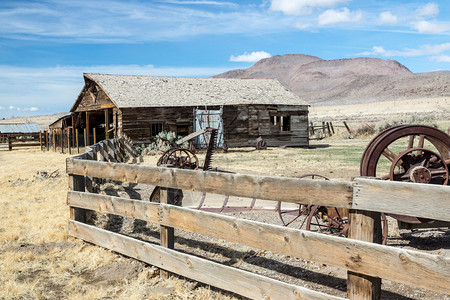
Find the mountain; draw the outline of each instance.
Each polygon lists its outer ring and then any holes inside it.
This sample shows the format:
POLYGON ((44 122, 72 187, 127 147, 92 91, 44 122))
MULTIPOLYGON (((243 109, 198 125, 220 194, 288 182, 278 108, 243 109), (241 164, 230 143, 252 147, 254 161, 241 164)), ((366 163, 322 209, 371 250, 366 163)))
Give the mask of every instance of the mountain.
POLYGON ((396 61, 373 58, 359 58, 328 60, 324 60, 318 57, 300 54, 286 54, 273 56, 259 61, 249 68, 229 71, 215 76, 213 78, 275 78, 287 88, 311 104, 320 105, 335 105, 364 103, 378 101, 450 96, 450 71, 443 71, 423 73, 413 73, 408 68, 396 61))

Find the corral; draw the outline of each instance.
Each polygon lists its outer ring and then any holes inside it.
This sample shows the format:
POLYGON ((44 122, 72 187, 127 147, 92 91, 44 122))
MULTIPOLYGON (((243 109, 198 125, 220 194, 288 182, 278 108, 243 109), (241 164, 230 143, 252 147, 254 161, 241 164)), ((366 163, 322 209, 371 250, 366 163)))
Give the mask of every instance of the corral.
POLYGON ((449 188, 445 186, 408 184, 364 179, 356 179, 351 182, 333 182, 270 177, 226 174, 129 165, 121 163, 100 162, 96 159, 120 162, 125 156, 124 147, 117 139, 114 144, 100 143, 91 147, 88 152, 67 161, 67 170, 71 177, 71 191, 68 195, 68 203, 71 207, 70 233, 74 236, 157 266, 163 269, 252 298, 288 299, 302 297, 312 299, 337 299, 302 287, 277 281, 232 268, 177 251, 167 250, 174 247, 174 227, 196 233, 203 234, 268 251, 319 262, 348 270, 347 294, 350 299, 369 299, 379 297, 380 282, 377 277, 421 287, 445 294, 449 292, 446 283, 449 279, 449 259, 441 255, 434 255, 363 242, 372 238, 376 214, 369 212, 376 210, 371 202, 376 201, 387 213, 402 214, 448 221, 449 199, 449 188), (296 230, 167 205, 173 203, 174 192, 179 189, 278 201, 326 205, 350 209, 350 236, 354 239, 344 239, 306 231, 296 230), (160 224, 160 246, 85 224, 87 217, 86 209, 160 224), (96 195, 92 188, 95 177, 137 184, 141 183, 162 186, 161 204, 116 197, 96 195), (428 199, 435 204, 419 208, 415 203, 417 197, 428 199))
MULTIPOLYGON (((70 215, 66 205, 67 183, 64 160, 69 155, 28 149, 0 153, 0 171, 1 210, 4 215, 0 232, 0 270, 2 274, 0 297, 4 299, 41 297, 51 299, 73 298, 184 299, 242 299, 241 297, 175 276, 162 280, 158 277, 158 269, 70 237, 67 233, 67 220, 70 215), (35 172, 43 170, 59 176, 43 177, 35 172)), ((348 181, 359 174, 358 167, 362 152, 369 142, 368 138, 342 139, 339 131, 336 136, 320 141, 314 141, 311 148, 270 148, 264 151, 256 151, 252 148, 230 149, 228 153, 216 153, 215 167, 245 174, 294 177, 307 173, 321 173, 334 180, 348 181)), ((283 255, 180 230, 175 228, 175 250, 201 256, 213 261, 295 285, 299 285, 331 295, 346 297, 346 272, 342 269, 304 259, 283 255)), ((414 231, 400 230, 392 226, 387 245, 448 257, 450 241, 447 228, 414 231)), ((112 215, 111 219, 98 219, 103 228, 159 245, 159 225, 112 215)), ((446 295, 415 287, 384 280, 382 284, 382 298, 403 300, 410 299, 448 299, 446 295)), ((109 181, 99 193, 134 198, 140 193, 145 201, 149 197, 139 184, 109 181)), ((227 215, 277 225, 282 225, 275 211, 255 212, 233 213, 227 215)), ((140 165, 155 166, 158 156, 146 156, 140 165)), ((231 198, 229 204, 249 205, 250 200, 231 198)), ((185 192, 185 202, 190 199, 185 192)), ((351 129, 358 124, 350 124, 351 129)), ((200 200, 201 192, 196 199, 200 200)), ((442 127, 447 128, 447 122, 442 127)), ((276 201, 270 207, 275 207, 276 201)))

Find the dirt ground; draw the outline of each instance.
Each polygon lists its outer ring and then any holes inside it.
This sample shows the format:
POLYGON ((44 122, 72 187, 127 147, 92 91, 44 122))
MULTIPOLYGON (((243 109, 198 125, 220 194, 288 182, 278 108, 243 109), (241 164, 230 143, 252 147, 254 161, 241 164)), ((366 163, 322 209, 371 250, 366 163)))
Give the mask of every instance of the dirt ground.
MULTIPOLYGON (((159 270, 153 267, 70 237, 67 232, 67 223, 69 212, 66 202, 68 177, 65 171, 65 160, 68 155, 29 149, 0 152, 0 209, 2 216, 0 229, 0 299, 241 299, 241 297, 177 276, 164 280, 159 277, 159 270)), ((296 177, 310 173, 321 174, 333 180, 350 180, 359 175, 359 163, 362 153, 372 135, 347 139, 343 128, 333 137, 311 142, 311 148, 270 148, 264 151, 257 151, 252 148, 231 149, 228 153, 216 153, 213 158, 213 166, 225 170, 241 173, 296 177)), ((176 249, 229 265, 333 295, 345 296, 346 284, 344 270, 298 258, 288 257, 183 231, 176 230, 176 249)), ((395 221, 391 219, 388 245, 439 254, 450 257, 450 230, 446 228, 415 231, 397 230, 395 221)), ((130 219, 104 215, 92 217, 91 222, 114 231, 124 233, 152 242, 158 243, 158 226, 130 219)), ((383 299, 450 299, 449 295, 439 294, 383 280, 383 299)), ((115 194, 124 197, 131 196, 147 200, 152 188, 126 184, 109 183, 99 186, 101 193, 115 194)), ((230 213, 235 216, 281 225, 278 215, 272 210, 276 203, 257 201, 255 207, 266 208, 266 212, 230 213)), ((192 206, 198 204, 201 194, 185 195, 185 205, 192 206)), ((221 205, 224 198, 208 196, 204 204, 212 206, 221 205)), ((250 199, 230 199, 228 205, 249 205, 250 199)), ((443 130, 449 127, 449 118, 435 119, 443 130)), ((158 156, 145 156, 143 164, 155 165, 158 156)), ((368 120, 354 118, 348 121, 355 128, 368 120)), ((205 154, 199 153, 200 160, 205 154)))

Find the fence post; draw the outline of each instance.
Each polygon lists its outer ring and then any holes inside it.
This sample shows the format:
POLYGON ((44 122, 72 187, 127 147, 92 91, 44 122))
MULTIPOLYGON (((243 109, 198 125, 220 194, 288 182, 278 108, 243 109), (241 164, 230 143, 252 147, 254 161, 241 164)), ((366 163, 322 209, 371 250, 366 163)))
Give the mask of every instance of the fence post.
POLYGON ((70 137, 70 130, 71 132, 70 128, 67 128, 67 137, 68 153, 71 154, 72 154, 71 146, 70 137))
POLYGON ((75 131, 76 144, 77 152, 78 155, 80 153, 79 148, 79 133, 77 128, 75 131))
POLYGON ((84 130, 84 141, 85 153, 87 150, 87 145, 88 147, 87 142, 88 138, 87 133, 87 131, 85 127, 84 130))
POLYGON ((311 133, 312 137, 315 133, 314 130, 314 126, 312 121, 310 123, 311 133))
POLYGON ((60 139, 61 153, 64 153, 64 133, 62 127, 60 130, 61 135, 60 133, 60 139))
MULTIPOLYGON (((181 203, 182 202, 183 194, 182 190, 169 188, 160 187, 160 203, 167 204, 171 204, 175 206, 176 202, 181 203), (178 197, 180 199, 175 199, 178 197)), ((160 227, 160 245, 170 249, 174 249, 174 228, 162 225, 160 227)), ((167 278, 169 274, 168 271, 160 270, 160 276, 163 278, 167 278)), ((172 165, 166 165, 166 167, 172 167, 172 165)))
POLYGON ((328 130, 328 134, 331 138, 332 134, 330 128, 329 122, 326 122, 327 130, 328 130))
POLYGON ((343 121, 343 123, 347 130, 350 135, 352 134, 352 133, 349 127, 345 121, 343 121))
POLYGON ((8 145, 9 152, 10 151, 12 151, 12 142, 10 137, 7 137, 8 145))
MULTIPOLYGON (((80 175, 69 175, 69 189, 73 191, 79 191, 84 192, 85 190, 85 177, 80 175)), ((86 210, 84 209, 72 207, 70 209, 70 218, 76 221, 82 222, 85 223, 86 221, 86 210)))
POLYGON ((42 152, 43 150, 43 142, 42 137, 42 133, 40 130, 39 134, 40 148, 42 152))
MULTIPOLYGON (((374 212, 355 210, 349 210, 349 233, 348 238, 371 242, 381 243, 381 226, 380 213, 374 212)), ((381 278, 373 277, 349 271, 347 271, 347 298, 354 300, 358 299, 365 300, 376 300, 381 299, 381 278)))
POLYGON ((54 152, 56 152, 56 136, 54 128, 52 131, 52 135, 53 143, 54 152))
POLYGON ((46 139, 46 147, 48 152, 49 150, 49 141, 50 143, 49 138, 49 132, 47 131, 45 131, 46 139))
POLYGON ((334 128, 332 123, 330 120, 330 125, 332 132, 333 136, 335 133, 334 128))

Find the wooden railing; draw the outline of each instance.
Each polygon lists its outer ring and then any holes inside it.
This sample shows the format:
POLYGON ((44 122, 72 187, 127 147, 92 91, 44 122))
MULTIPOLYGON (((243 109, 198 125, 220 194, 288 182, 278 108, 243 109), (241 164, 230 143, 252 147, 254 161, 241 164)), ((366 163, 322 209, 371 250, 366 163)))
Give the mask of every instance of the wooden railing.
MULTIPOLYGON (((67 172, 70 177, 70 189, 67 200, 71 213, 69 224, 70 235, 137 259, 171 272, 254 299, 343 299, 298 286, 286 283, 173 250, 174 228, 181 229, 253 247, 345 269, 348 273, 347 296, 351 299, 376 299, 380 297, 381 278, 442 293, 450 293, 450 258, 440 255, 436 255, 372 243, 364 240, 373 240, 375 224, 380 219, 377 211, 450 221, 450 186, 442 186, 381 181, 361 178, 350 181, 325 181, 197 171, 100 161, 110 156, 100 155, 102 146, 94 146, 87 153, 67 159, 67 172), (171 205, 177 189, 270 200, 340 207, 350 209, 350 239, 268 224, 171 205), (84 222, 88 210, 133 218, 161 224, 160 246, 89 225, 84 222), (161 203, 154 203, 86 192, 89 188, 88 182, 91 177, 162 186, 161 203)), ((112 161, 120 161, 120 154, 111 154, 112 161)))
POLYGON ((32 133, 6 133, 0 134, 0 143, 5 146, 1 148, 7 148, 10 152, 13 148, 32 147, 37 147, 41 145, 40 138, 40 132, 36 132, 32 133))

